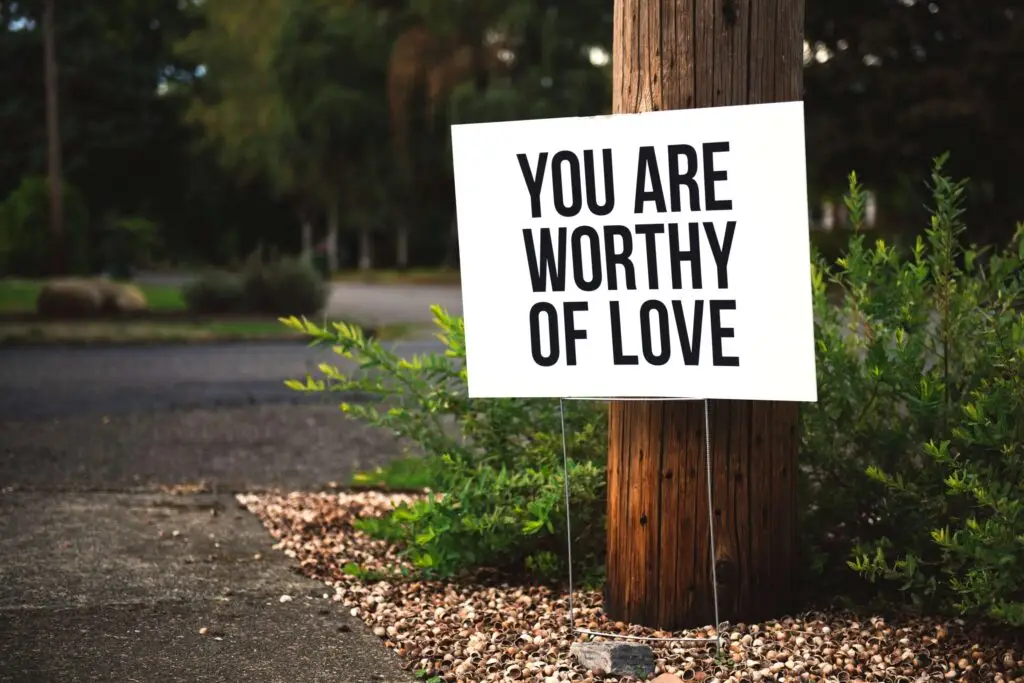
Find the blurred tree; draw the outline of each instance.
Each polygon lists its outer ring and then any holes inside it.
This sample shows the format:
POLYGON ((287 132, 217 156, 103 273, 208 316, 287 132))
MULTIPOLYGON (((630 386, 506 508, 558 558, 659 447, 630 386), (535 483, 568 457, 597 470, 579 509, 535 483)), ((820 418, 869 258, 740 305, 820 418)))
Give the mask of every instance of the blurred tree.
POLYGON ((607 112, 610 100, 610 73, 607 62, 611 39, 612 5, 604 0, 579 0, 570 5, 563 0, 482 0, 473 3, 438 0, 410 0, 404 15, 405 29, 394 42, 389 62, 388 93, 393 146, 399 166, 399 180, 410 200, 402 203, 406 214, 398 219, 398 262, 401 267, 408 238, 400 231, 428 215, 428 205, 443 202, 444 210, 435 217, 450 224, 445 261, 454 266, 457 243, 454 220, 448 123, 596 114, 607 112))
MULTIPOLYGON (((384 205, 386 194, 374 148, 386 144, 386 115, 383 92, 387 39, 385 32, 386 14, 358 3, 344 4, 318 0, 225 0, 200 6, 204 24, 179 44, 179 54, 204 63, 207 70, 188 111, 189 120, 199 125, 225 165, 246 179, 266 177, 278 193, 293 200, 304 224, 304 247, 309 249, 310 215, 326 213, 328 269, 338 269, 337 244, 343 209, 362 234, 368 235, 373 226, 372 208, 384 205)), ((365 238, 363 265, 369 267, 369 237, 365 238)))
POLYGON ((49 221, 51 234, 51 252, 52 272, 59 275, 64 273, 65 264, 63 188, 63 171, 61 159, 62 142, 59 121, 58 96, 58 65, 56 49, 55 22, 55 0, 44 0, 42 27, 44 50, 44 64, 47 153, 47 167, 48 189, 50 201, 49 221))
POLYGON ((988 219, 986 225, 973 225, 971 239, 988 240, 1004 237, 1015 221, 1024 218, 1024 196, 1018 190, 1024 178, 1018 159, 1024 154, 1024 136, 1020 135, 1019 112, 1024 110, 1024 2, 1020 0, 838 0, 807 3, 807 38, 811 47, 805 81, 808 112, 808 151, 812 174, 840 187, 851 167, 877 184, 890 212, 907 207, 916 211, 922 197, 906 184, 907 175, 918 177, 932 156, 949 149, 956 175, 972 176, 977 191, 970 214, 988 219))
POLYGON ((338 270, 336 250, 343 206, 349 223, 359 233, 359 269, 369 269, 373 266, 372 234, 381 217, 380 209, 388 204, 388 132, 384 89, 388 46, 388 12, 363 3, 338 3, 331 0, 291 0, 283 22, 270 66, 290 122, 288 144, 299 150, 309 188, 326 209, 329 269, 338 270))
MULTIPOLYGON (((608 111, 611 3, 606 0, 322 0, 221 0, 203 3, 129 0, 87 3, 56 0, 55 33, 60 62, 60 125, 65 179, 85 195, 91 216, 142 216, 161 226, 164 255, 194 252, 196 257, 228 259, 262 241, 312 250, 314 221, 353 229, 362 265, 451 262, 456 258, 448 124, 470 121, 596 114, 608 111)), ((1024 214, 1024 198, 1015 188, 1024 178, 1016 160, 1024 150, 1016 121, 1024 88, 1024 0, 996 0, 968 5, 966 0, 820 0, 807 4, 807 33, 812 49, 806 75, 809 171, 819 195, 842 187, 850 167, 874 180, 883 216, 917 209, 921 200, 913 182, 932 155, 949 148, 955 173, 975 178, 972 214, 991 230, 973 235, 987 240, 1024 214)), ((45 90, 41 24, 43 0, 0 0, 0 62, 18 66, 0 71, 0 129, 7 133, 0 161, 0 199, 46 168, 45 90)))
MULTIPOLYGON (((249 222, 245 211, 268 222, 277 210, 262 199, 260 190, 238 190, 214 173, 207 156, 192 152, 193 134, 182 121, 184 98, 198 65, 173 54, 173 44, 189 33, 196 20, 187 4, 157 0, 110 0, 98 4, 57 0, 54 27, 60 62, 59 95, 64 178, 85 196, 91 215, 145 216, 165 228, 165 249, 177 252, 193 247, 197 257, 209 257, 200 243, 233 224, 249 222)), ((5 131, 4 154, 0 156, 0 200, 15 189, 23 178, 46 172, 45 98, 41 0, 0 0, 0 63, 18 66, 0 70, 0 87, 5 95, 0 105, 0 130, 5 131)), ((93 233, 101 226, 89 225, 93 233)))
POLYGON ((204 75, 193 84, 185 118, 202 132, 201 145, 216 154, 220 162, 242 183, 265 179, 277 195, 294 200, 302 227, 302 253, 308 257, 312 247, 312 217, 314 205, 309 166, 303 157, 303 150, 296 144, 289 110, 279 91, 271 65, 276 53, 279 28, 287 13, 287 0, 224 0, 192 7, 201 24, 176 44, 176 54, 186 60, 202 64, 204 75))

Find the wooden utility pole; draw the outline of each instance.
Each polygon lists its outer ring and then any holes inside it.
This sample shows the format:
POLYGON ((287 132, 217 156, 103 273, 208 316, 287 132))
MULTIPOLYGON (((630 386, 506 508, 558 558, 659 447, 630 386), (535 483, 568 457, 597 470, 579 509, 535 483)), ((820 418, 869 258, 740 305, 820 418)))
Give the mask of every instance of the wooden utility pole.
POLYGON ((47 130, 47 151, 50 200, 50 222, 51 230, 53 269, 54 274, 62 274, 64 269, 64 221, 62 179, 61 142, 58 111, 58 69, 55 42, 55 0, 44 0, 42 23, 42 30, 44 49, 46 126, 47 130))
MULTIPOLYGON (((705 455, 704 405, 701 401, 616 401, 609 406, 608 509, 608 550, 605 612, 613 619, 672 630, 714 624, 705 455)), ((613 112, 622 113, 800 100, 802 96, 804 0, 614 0, 613 79, 613 112)), ((712 478, 720 612, 721 620, 752 622, 790 610, 797 537, 796 502, 798 431, 797 404, 739 401, 711 401, 712 478)))

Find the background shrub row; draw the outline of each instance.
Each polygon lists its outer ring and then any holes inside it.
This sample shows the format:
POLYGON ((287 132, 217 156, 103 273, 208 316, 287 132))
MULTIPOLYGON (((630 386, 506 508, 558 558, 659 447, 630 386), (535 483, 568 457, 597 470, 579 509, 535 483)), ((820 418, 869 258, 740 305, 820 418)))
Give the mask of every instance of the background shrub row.
POLYGON ((216 270, 204 273, 186 287, 183 293, 188 310, 198 314, 235 314, 250 313, 283 316, 292 314, 313 315, 322 310, 327 301, 328 287, 321 274, 311 265, 295 258, 283 258, 266 263, 258 255, 251 258, 241 273, 216 270))

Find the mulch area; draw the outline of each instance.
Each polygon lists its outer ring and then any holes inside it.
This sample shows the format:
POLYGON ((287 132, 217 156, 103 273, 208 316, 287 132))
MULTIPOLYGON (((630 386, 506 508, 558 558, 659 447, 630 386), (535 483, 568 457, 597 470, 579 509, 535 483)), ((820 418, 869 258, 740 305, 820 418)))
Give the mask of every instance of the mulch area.
MULTIPOLYGON (((277 543, 275 547, 295 559, 301 572, 332 587, 334 599, 367 624, 413 670, 426 678, 434 676, 450 682, 505 681, 628 681, 633 677, 603 676, 577 666, 568 653, 572 641, 588 638, 569 634, 567 595, 544 586, 523 585, 486 578, 454 583, 400 579, 371 581, 344 572, 351 562, 368 572, 392 576, 406 565, 395 549, 352 528, 355 518, 381 515, 412 495, 365 492, 238 495, 239 504, 259 516, 277 543)), ((845 613, 810 613, 765 623, 732 625, 722 634, 726 646, 720 654, 713 647, 678 643, 653 644, 658 674, 671 673, 683 680, 730 682, 753 681, 973 681, 999 683, 1024 682, 1024 651, 1020 642, 970 626, 962 620, 869 618, 845 613)), ((670 634, 608 621, 602 614, 599 593, 577 592, 574 607, 577 627, 629 635, 688 637, 716 637, 712 628, 670 634)))

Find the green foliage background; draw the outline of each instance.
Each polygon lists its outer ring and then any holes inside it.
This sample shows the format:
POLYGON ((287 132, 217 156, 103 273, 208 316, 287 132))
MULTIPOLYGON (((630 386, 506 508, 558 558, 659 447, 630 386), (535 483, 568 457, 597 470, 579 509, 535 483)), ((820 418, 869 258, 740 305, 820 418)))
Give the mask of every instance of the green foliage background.
MULTIPOLYGON (((66 180, 82 194, 90 216, 143 218, 159 228, 152 258, 183 263, 228 263, 264 244, 292 254, 300 249, 300 223, 308 218, 322 238, 328 213, 338 210, 343 266, 353 266, 359 234, 369 233, 377 266, 394 265, 399 232, 409 237, 411 267, 457 262, 452 230, 453 195, 447 125, 457 122, 607 113, 610 107, 611 68, 590 57, 611 52, 613 4, 608 0, 521 0, 463 3, 428 0, 219 0, 215 2, 110 1, 99 3, 60 3, 56 17, 61 132, 66 180)), ((871 178, 886 239, 905 232, 924 196, 914 178, 936 148, 953 151, 951 172, 975 178, 963 197, 972 210, 971 239, 988 244, 1007 240, 1024 209, 1019 158, 1024 152, 1015 114, 1022 104, 1024 70, 1015 68, 1023 33, 1024 0, 980 4, 957 0, 910 3, 812 0, 806 4, 805 32, 810 54, 805 70, 808 166, 813 200, 842 193, 846 169, 857 168, 871 178)), ((40 0, 0 0, 0 62, 19 66, 0 73, 0 129, 7 133, 0 161, 0 201, 46 168, 40 0)))

